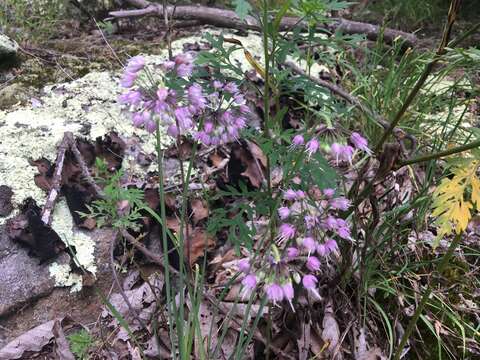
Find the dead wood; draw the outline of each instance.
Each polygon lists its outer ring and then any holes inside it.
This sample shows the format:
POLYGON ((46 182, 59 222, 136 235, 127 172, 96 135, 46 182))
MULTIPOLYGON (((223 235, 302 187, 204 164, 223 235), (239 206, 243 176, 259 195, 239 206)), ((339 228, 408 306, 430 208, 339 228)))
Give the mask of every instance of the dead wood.
MULTIPOLYGON (((234 11, 197 5, 184 5, 180 6, 167 6, 167 13, 169 18, 173 20, 195 20, 202 24, 215 26, 225 28, 231 28, 241 30, 252 30, 259 31, 261 28, 260 22, 252 16, 248 16, 242 21, 234 11)), ((417 41, 417 37, 413 34, 389 28, 382 28, 381 26, 349 20, 341 18, 332 18, 330 22, 317 25, 317 30, 332 33, 338 31, 347 34, 364 34, 370 40, 375 41, 381 36, 386 43, 391 44, 398 38, 403 40, 405 46, 410 47, 414 46, 417 41)), ((164 13, 163 5, 143 0, 126 0, 125 3, 138 9, 113 11, 108 14, 112 17, 119 18, 149 16, 155 16, 162 17, 164 13)), ((281 22, 280 27, 280 31, 287 31, 296 28, 301 28, 307 30, 308 24, 296 17, 284 17, 281 22)))
POLYGON ((55 171, 53 176, 51 188, 48 195, 46 202, 41 215, 41 220, 47 225, 51 225, 51 218, 54 207, 58 196, 60 192, 62 174, 66 151, 70 146, 68 137, 65 135, 59 147, 58 152, 57 158, 55 164, 55 171))

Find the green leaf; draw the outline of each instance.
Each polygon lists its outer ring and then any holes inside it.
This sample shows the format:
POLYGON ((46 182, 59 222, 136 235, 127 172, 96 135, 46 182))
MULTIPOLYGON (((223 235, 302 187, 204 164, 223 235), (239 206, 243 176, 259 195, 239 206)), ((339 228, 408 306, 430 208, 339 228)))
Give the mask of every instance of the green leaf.
POLYGON ((233 0, 233 4, 235 7, 235 11, 239 18, 243 21, 251 10, 252 10, 252 8, 248 1, 244 0, 233 0))
POLYGON ((308 183, 309 179, 321 189, 330 188, 336 188, 337 180, 338 180, 336 171, 329 165, 328 161, 324 158, 322 154, 318 153, 314 154, 310 161, 306 163, 302 172, 306 173, 307 176, 302 176, 303 180, 307 182, 304 186, 312 186, 308 183))

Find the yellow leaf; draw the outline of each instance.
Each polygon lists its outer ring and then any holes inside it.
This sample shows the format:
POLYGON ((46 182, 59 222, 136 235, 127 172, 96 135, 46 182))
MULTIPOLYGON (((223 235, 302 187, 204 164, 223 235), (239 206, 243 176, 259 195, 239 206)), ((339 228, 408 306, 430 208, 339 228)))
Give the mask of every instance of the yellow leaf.
POLYGON ((471 178, 472 193, 471 195, 472 203, 474 203, 479 210, 480 206, 480 181, 474 173, 471 178))

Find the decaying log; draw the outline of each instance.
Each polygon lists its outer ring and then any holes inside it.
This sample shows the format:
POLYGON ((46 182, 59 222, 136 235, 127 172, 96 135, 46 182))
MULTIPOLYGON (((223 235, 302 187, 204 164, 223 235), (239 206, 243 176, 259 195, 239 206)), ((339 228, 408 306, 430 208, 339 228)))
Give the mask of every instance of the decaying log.
MULTIPOLYGON (((261 29, 259 21, 252 16, 248 16, 242 21, 234 11, 197 5, 184 5, 180 6, 167 6, 167 13, 169 17, 174 20, 193 20, 198 21, 203 24, 226 28, 231 28, 241 30, 255 30, 257 31, 261 29)), ((317 25, 317 31, 332 32, 338 31, 348 34, 364 34, 370 40, 376 41, 380 35, 386 43, 391 44, 398 38, 402 39, 405 46, 410 47, 415 45, 417 41, 417 37, 413 34, 393 29, 387 28, 382 29, 381 26, 338 18, 332 18, 329 23, 321 24, 317 25)), ((126 0, 125 3, 138 9, 113 11, 108 14, 112 17, 117 18, 135 17, 146 16, 163 16, 163 5, 151 3, 145 0, 126 0)), ((296 17, 284 17, 281 22, 280 27, 280 31, 285 31, 300 27, 306 30, 308 24, 296 17)))

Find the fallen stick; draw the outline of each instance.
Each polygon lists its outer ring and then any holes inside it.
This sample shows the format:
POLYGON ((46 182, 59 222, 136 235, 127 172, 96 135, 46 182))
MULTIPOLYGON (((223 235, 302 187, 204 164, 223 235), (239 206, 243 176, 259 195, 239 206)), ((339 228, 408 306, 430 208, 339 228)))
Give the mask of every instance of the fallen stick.
POLYGON ((50 190, 44 207, 42 211, 41 218, 43 223, 49 226, 51 225, 52 215, 58 196, 60 192, 63 168, 64 164, 66 151, 71 150, 75 157, 81 169, 83 176, 90 185, 92 186, 98 197, 103 198, 104 196, 103 192, 99 186, 95 183, 81 154, 77 147, 73 134, 70 132, 66 132, 58 148, 58 153, 55 164, 55 169, 52 181, 52 185, 50 190))
MULTIPOLYGON (((243 22, 234 11, 197 5, 184 5, 180 6, 167 6, 167 14, 170 19, 177 20, 196 20, 203 24, 226 28, 231 28, 241 30, 253 30, 257 31, 261 30, 261 26, 258 20, 251 16, 247 16, 243 22)), ((317 25, 317 30, 322 31, 334 32, 338 31, 347 34, 365 34, 367 39, 375 41, 381 36, 386 43, 390 44, 394 43, 397 38, 401 38, 404 42, 404 46, 411 47, 417 43, 417 37, 413 34, 389 28, 382 28, 381 26, 338 18, 332 18, 330 22, 317 25)), ((164 12, 162 4, 155 4, 145 0, 126 0, 126 3, 138 9, 131 10, 109 11, 109 15, 113 18, 139 17, 146 16, 163 16, 164 12)), ((296 17, 284 17, 280 24, 280 31, 288 31, 294 28, 308 30, 308 23, 296 17)))
POLYGON ((53 177, 52 185, 50 190, 44 207, 42 211, 41 218, 42 222, 50 227, 52 219, 52 215, 55 205, 57 199, 60 192, 61 182, 61 178, 65 157, 66 150, 70 147, 68 136, 64 136, 58 150, 57 158, 55 164, 55 171, 53 177))
POLYGON ((96 183, 90 173, 87 165, 84 160, 82 155, 78 149, 72 132, 65 132, 65 136, 68 140, 69 145, 72 152, 80 167, 82 174, 85 179, 92 187, 96 193, 99 198, 103 198, 104 194, 102 190, 96 183))

